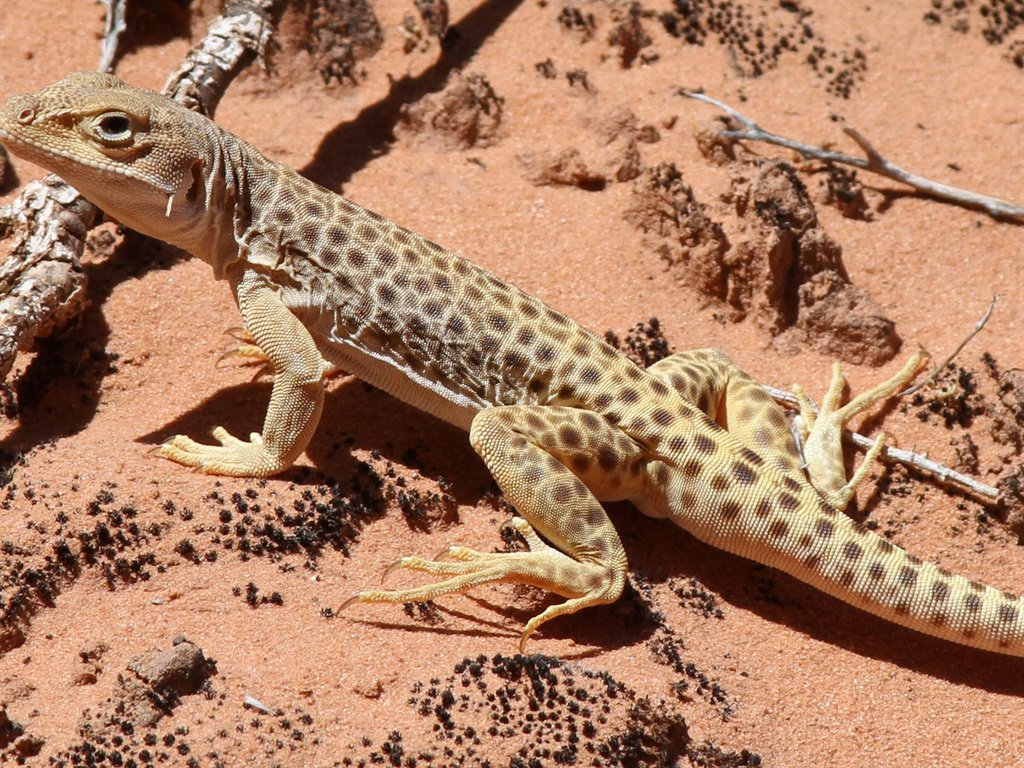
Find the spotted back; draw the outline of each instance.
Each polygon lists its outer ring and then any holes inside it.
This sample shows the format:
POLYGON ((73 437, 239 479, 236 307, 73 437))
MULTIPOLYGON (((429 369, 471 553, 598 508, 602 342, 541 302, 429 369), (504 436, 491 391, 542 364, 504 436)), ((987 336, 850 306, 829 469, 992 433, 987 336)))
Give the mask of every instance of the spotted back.
POLYGON ((571 405, 606 410, 636 401, 647 392, 630 389, 645 373, 607 344, 566 316, 480 267, 429 240, 308 181, 289 169, 258 155, 247 160, 247 167, 266 166, 249 175, 268 182, 249 185, 248 209, 254 217, 242 236, 247 248, 246 266, 261 271, 310 331, 326 358, 352 371, 363 355, 388 364, 381 374, 374 365, 359 372, 372 383, 393 391, 402 387, 390 376, 404 376, 441 394, 446 404, 438 415, 466 427, 474 412, 485 407, 516 404, 571 405))

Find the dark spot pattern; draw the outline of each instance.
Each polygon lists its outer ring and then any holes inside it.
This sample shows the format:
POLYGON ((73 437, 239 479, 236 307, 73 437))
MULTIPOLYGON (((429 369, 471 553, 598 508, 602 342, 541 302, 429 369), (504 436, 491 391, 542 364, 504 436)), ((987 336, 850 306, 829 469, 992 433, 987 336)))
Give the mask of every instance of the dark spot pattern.
POLYGON ((997 613, 999 621, 1007 624, 1015 622, 1018 616, 1019 612, 1018 608, 1012 605, 1004 604, 999 606, 997 613))
POLYGON ((753 484, 756 480, 757 476, 753 469, 745 463, 737 462, 733 467, 733 476, 738 483, 745 485, 753 484))
POLYGON ((711 438, 702 434, 698 434, 694 440, 694 445, 698 451, 707 454, 713 453, 717 448, 716 442, 711 438))
POLYGON ((781 508, 787 511, 795 511, 799 506, 799 502, 798 498, 788 493, 782 493, 779 498, 779 504, 781 508))
POLYGON ((693 459, 688 461, 680 467, 680 469, 683 475, 690 478, 697 477, 702 472, 702 463, 695 459, 693 459))
POLYGON ((582 436, 577 428, 570 426, 563 426, 559 432, 559 437, 562 443, 567 446, 573 448, 579 448, 583 442, 582 436))
POLYGON ((727 501, 722 506, 720 514, 724 520, 733 520, 739 517, 741 510, 741 505, 735 501, 727 501))
POLYGON ((652 415, 653 422, 660 426, 665 427, 671 424, 674 419, 670 412, 664 409, 656 409, 652 415))
POLYGON ((640 392, 634 388, 625 388, 620 394, 620 400, 625 403, 629 404, 636 403, 640 398, 640 392))
POLYGON ((834 534, 835 526, 830 520, 820 519, 815 522, 815 531, 818 536, 823 539, 828 539, 834 534))
POLYGON ((607 447, 603 447, 598 452, 598 464, 603 471, 609 472, 615 468, 618 464, 618 458, 615 452, 607 447))
POLYGON ((754 466, 759 466, 763 464, 764 460, 761 455, 754 451, 744 447, 740 452, 741 456, 748 462, 754 466))
POLYGON ((581 474, 586 473, 591 468, 592 464, 591 460, 587 455, 579 454, 572 457, 571 461, 571 465, 574 471, 581 474))

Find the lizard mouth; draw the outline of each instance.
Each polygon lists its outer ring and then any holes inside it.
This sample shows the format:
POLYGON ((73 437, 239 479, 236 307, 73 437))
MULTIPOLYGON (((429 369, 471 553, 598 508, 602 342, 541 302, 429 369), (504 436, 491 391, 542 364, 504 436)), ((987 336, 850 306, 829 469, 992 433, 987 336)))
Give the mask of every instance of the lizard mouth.
POLYGON ((4 127, 3 118, 0 118, 0 137, 12 152, 59 175, 68 171, 73 172, 76 167, 85 167, 112 177, 128 178, 143 182, 165 195, 174 194, 175 188, 155 175, 140 172, 133 168, 111 162, 106 162, 74 156, 69 153, 57 150, 45 144, 15 133, 4 127))

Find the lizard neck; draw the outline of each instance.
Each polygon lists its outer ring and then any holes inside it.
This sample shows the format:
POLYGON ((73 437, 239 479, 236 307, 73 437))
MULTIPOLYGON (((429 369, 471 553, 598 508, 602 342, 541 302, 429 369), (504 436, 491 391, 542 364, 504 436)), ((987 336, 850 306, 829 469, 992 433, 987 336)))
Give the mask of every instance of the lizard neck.
POLYGON ((264 171, 260 166, 268 162, 262 155, 239 139, 221 130, 211 123, 213 128, 204 154, 192 167, 191 178, 181 200, 175 199, 169 202, 167 227, 155 236, 181 247, 209 263, 218 279, 225 279, 231 265, 245 258, 245 237, 252 227, 251 176, 260 177, 264 171))

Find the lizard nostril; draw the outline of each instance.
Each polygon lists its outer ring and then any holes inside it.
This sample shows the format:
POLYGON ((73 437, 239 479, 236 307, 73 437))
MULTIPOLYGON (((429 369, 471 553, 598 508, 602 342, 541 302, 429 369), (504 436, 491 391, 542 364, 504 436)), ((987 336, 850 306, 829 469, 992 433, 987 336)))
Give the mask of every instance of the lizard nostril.
POLYGON ((27 124, 31 123, 35 116, 35 112, 33 108, 29 107, 26 107, 19 112, 17 116, 18 123, 27 124))

